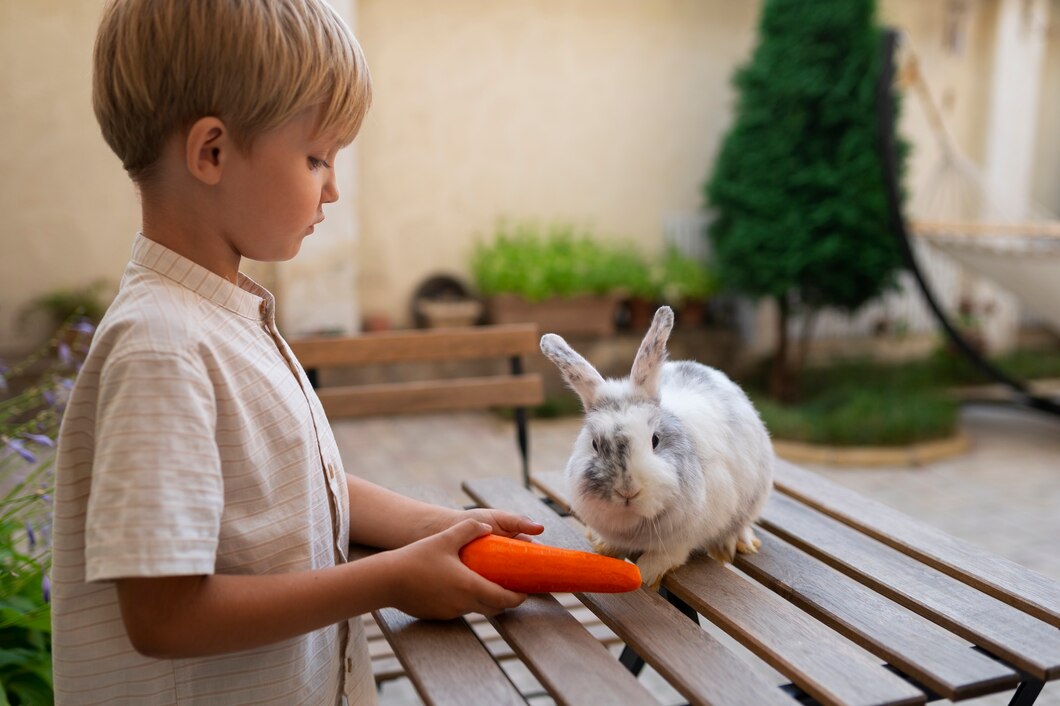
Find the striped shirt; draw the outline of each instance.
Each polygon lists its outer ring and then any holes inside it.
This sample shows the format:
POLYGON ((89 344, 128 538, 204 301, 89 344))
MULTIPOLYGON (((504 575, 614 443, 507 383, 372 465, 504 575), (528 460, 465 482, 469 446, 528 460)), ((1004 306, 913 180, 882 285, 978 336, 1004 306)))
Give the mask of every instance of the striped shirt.
POLYGON ((360 618, 249 651, 210 657, 168 660, 145 657, 133 649, 122 622, 113 578, 181 575, 286 573, 328 567, 346 561, 349 538, 349 503, 344 471, 330 427, 305 374, 275 326, 273 295, 241 274, 238 286, 139 234, 117 295, 98 329, 69 400, 61 428, 56 472, 52 606, 55 691, 58 704, 337 704, 345 692, 351 704, 375 702, 375 692, 360 618))

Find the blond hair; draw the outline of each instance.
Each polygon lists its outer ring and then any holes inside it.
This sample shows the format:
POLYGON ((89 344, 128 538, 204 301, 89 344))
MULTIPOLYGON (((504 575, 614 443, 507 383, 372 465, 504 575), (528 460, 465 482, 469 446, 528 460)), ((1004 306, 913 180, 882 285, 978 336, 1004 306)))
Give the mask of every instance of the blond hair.
POLYGON ((282 125, 309 107, 320 106, 318 132, 335 134, 343 146, 354 140, 371 100, 370 76, 361 48, 344 22, 324 0, 110 0, 104 10, 94 50, 93 107, 104 137, 135 182, 147 181, 167 139, 176 131, 188 128, 201 117, 216 116, 226 124, 240 149, 249 150, 258 135, 282 125))

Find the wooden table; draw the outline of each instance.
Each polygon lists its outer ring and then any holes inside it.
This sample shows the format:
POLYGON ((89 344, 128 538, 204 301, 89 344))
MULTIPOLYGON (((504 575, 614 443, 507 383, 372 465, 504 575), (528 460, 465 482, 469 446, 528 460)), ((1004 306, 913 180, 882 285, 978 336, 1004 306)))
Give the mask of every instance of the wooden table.
MULTIPOLYGON (((625 594, 584 594, 577 597, 627 645, 619 660, 552 595, 533 595, 521 606, 489 621, 557 704, 648 704, 657 702, 634 674, 646 661, 690 703, 758 705, 805 703, 838 704, 915 704, 940 699, 958 700, 995 692, 1013 693, 1011 704, 1029 706, 1047 682, 1060 676, 1060 584, 966 543, 809 472, 780 461, 774 493, 759 524, 760 554, 739 556, 733 568, 699 558, 667 576, 661 593, 643 589, 625 594), (750 651, 733 650, 701 626, 708 620, 750 651), (791 682, 779 685, 755 660, 765 662, 791 682)), ((426 703, 465 706, 527 703, 500 665, 465 621, 420 622, 392 608, 374 615, 415 688, 426 703)), ((553 511, 567 507, 558 475, 537 476, 536 486, 550 498, 549 504, 511 479, 475 480, 463 487, 476 504, 522 512, 546 525, 540 542, 570 548, 590 548, 573 520, 553 511)))

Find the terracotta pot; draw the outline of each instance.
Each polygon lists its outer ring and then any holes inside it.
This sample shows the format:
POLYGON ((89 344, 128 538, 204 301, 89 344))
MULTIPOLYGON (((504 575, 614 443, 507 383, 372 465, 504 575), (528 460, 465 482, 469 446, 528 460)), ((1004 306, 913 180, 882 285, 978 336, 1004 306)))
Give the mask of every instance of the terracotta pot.
POLYGON ((567 335, 591 335, 610 336, 615 334, 615 311, 620 297, 614 294, 596 295, 581 295, 573 297, 554 297, 536 302, 531 302, 518 295, 502 294, 487 299, 487 307, 491 322, 496 324, 515 323, 536 323, 542 333, 552 332, 567 335))

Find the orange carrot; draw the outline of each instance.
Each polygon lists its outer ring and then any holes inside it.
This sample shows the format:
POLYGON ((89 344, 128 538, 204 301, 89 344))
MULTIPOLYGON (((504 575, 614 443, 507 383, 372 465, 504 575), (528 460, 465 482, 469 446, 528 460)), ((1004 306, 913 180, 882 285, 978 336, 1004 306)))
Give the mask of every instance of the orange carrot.
POLYGON ((460 557, 464 564, 485 578, 510 590, 527 593, 562 592, 603 592, 612 593, 632 591, 641 586, 640 572, 635 565, 624 561, 587 552, 565 549, 487 534, 470 542, 460 550, 460 557))

